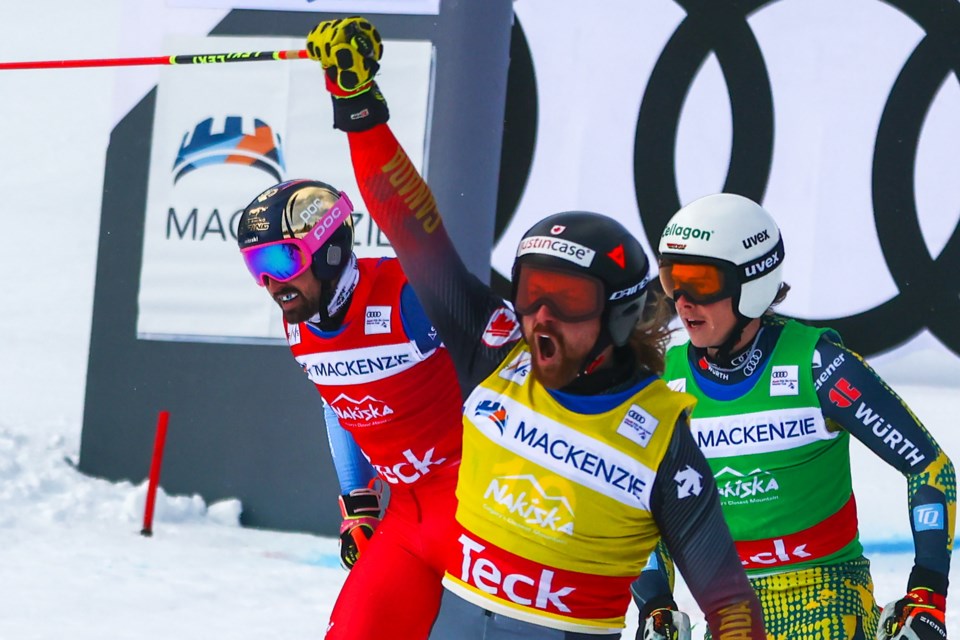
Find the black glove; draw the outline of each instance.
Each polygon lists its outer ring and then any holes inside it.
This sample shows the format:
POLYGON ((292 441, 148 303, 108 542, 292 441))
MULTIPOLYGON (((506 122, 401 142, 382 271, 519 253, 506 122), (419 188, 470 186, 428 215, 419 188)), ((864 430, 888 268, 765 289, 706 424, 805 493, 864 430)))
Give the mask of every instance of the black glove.
POLYGON ((386 102, 373 79, 380 67, 379 63, 383 49, 381 36, 372 23, 358 16, 321 22, 308 34, 306 47, 309 57, 320 62, 325 72, 325 84, 333 99, 334 127, 343 131, 363 131, 389 120, 389 112, 386 102))
POLYGON ((359 488, 339 497, 341 512, 343 519, 340 529, 340 558, 342 567, 350 571, 357 561, 373 534, 380 520, 380 495, 376 490, 365 488, 359 488))

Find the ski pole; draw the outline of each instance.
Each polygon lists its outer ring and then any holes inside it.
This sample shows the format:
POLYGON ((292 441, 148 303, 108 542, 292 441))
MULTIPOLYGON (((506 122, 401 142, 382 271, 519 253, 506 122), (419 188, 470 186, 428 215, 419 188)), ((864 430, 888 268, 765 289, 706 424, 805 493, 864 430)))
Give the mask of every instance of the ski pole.
POLYGON ((210 64, 279 60, 308 59, 307 49, 301 50, 244 52, 143 57, 88 59, 47 60, 43 61, 0 62, 0 70, 103 67, 127 66, 165 65, 210 64))

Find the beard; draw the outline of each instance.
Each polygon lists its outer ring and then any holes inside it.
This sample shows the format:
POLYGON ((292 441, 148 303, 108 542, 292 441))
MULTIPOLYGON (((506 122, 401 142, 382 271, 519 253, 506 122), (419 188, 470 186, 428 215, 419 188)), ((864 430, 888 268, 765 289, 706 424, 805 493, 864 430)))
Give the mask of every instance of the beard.
POLYGON ((308 320, 316 314, 315 304, 305 296, 301 290, 293 287, 288 287, 279 292, 275 297, 275 301, 280 306, 285 321, 290 325, 304 322, 308 320), (291 302, 287 303, 281 302, 278 298, 292 293, 297 295, 291 302))
POLYGON ((547 389, 557 390, 566 386, 578 377, 584 354, 570 354, 568 346, 563 337, 555 333, 543 325, 537 324, 533 329, 530 336, 524 336, 531 351, 531 361, 533 373, 537 381, 547 389))

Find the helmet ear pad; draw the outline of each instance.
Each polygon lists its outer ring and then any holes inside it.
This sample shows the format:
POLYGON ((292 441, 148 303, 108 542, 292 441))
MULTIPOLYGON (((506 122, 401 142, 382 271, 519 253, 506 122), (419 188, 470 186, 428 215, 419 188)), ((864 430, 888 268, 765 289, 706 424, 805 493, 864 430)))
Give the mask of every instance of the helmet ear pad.
POLYGON ((762 316, 776 297, 783 279, 782 272, 782 266, 778 266, 765 277, 749 282, 740 285, 737 297, 734 301, 734 310, 747 318, 758 318, 762 316))
POLYGON ((647 293, 645 289, 640 295, 632 300, 615 304, 608 304, 604 315, 607 316, 603 324, 608 330, 613 344, 618 347, 623 346, 627 343, 634 328, 641 317, 646 304, 647 293))
POLYGON ((313 255, 311 271, 318 280, 325 281, 335 280, 340 276, 352 253, 353 245, 353 237, 352 226, 341 225, 332 235, 328 241, 317 251, 313 255))

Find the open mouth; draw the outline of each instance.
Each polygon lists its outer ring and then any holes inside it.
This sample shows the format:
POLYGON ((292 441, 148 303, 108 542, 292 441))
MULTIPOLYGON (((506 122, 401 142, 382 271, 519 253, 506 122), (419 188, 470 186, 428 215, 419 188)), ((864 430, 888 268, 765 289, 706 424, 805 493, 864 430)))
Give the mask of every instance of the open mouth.
POLYGON ((548 360, 555 356, 557 352, 557 344, 555 339, 549 335, 540 333, 536 335, 537 350, 542 360, 548 360))

